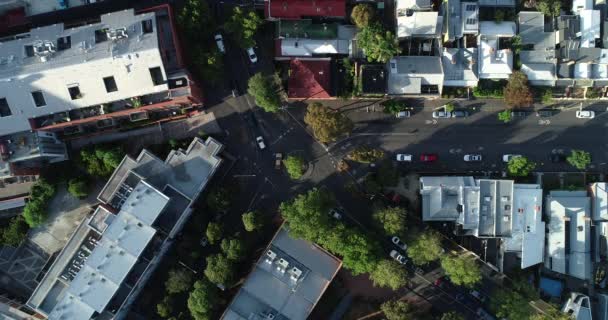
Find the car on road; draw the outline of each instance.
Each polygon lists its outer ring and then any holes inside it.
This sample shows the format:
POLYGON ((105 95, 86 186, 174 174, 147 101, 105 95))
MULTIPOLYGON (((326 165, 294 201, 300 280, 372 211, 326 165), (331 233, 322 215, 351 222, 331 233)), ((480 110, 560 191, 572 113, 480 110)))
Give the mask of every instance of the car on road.
POLYGON ((396 118, 410 118, 411 116, 411 112, 409 111, 401 111, 397 113, 396 114, 396 118))
POLYGON ((503 162, 508 163, 511 159, 519 157, 522 157, 522 155, 516 154, 506 154, 502 156, 503 162))
POLYGON ((433 162, 437 160, 438 156, 435 154, 428 154, 424 153, 420 155, 420 161, 425 162, 433 162))
POLYGON ((329 215, 337 220, 341 220, 342 219, 342 215, 338 209, 334 208, 333 208, 329 211, 329 215))
POLYGON ((252 63, 256 63, 258 60, 257 56, 252 46, 246 50, 248 55, 249 59, 252 63))
POLYGON ((219 51, 222 53, 225 53, 225 48, 222 35, 220 34, 216 34, 215 37, 214 37, 219 51))
POLYGON ((580 110, 576 111, 576 118, 583 119, 593 119, 595 116, 595 112, 590 110, 580 110))
POLYGON ((282 161, 283 157, 282 153, 276 153, 275 156, 275 169, 279 170, 280 168, 281 170, 282 161))
POLYGON ((566 157, 564 154, 552 153, 550 156, 550 158, 551 162, 556 163, 561 163, 566 161, 566 157))
POLYGON ((469 112, 464 110, 456 110, 452 112, 452 117, 455 118, 464 118, 469 116, 469 112))
POLYGON ((464 157, 464 161, 467 162, 481 162, 482 160, 482 155, 476 154, 466 154, 464 157))
POLYGON ((396 156, 396 160, 400 162, 411 162, 412 160, 412 155, 410 154, 397 154, 396 156))
POLYGON ((452 117, 452 113, 447 111, 435 111, 432 113, 432 117, 435 118, 450 118, 452 117))
POLYGON ((407 245, 403 242, 401 240, 398 236, 394 236, 391 238, 391 242, 401 249, 405 251, 406 249, 407 251, 407 245))
POLYGON ((264 150, 266 147, 264 142, 263 137, 259 136, 256 138, 256 142, 260 150, 264 150))
POLYGON ((541 117, 550 117, 558 113, 558 111, 554 109, 541 109, 537 111, 536 116, 541 117))
POLYGON ((395 250, 391 250, 390 255, 391 257, 401 264, 405 265, 406 264, 408 260, 405 257, 395 250))
POLYGON ((483 303, 487 300, 487 297, 480 292, 476 290, 471 290, 470 289, 469 294, 478 300, 483 303))
POLYGON ((514 118, 521 118, 529 116, 531 113, 531 111, 518 109, 513 109, 511 113, 511 116, 514 118))

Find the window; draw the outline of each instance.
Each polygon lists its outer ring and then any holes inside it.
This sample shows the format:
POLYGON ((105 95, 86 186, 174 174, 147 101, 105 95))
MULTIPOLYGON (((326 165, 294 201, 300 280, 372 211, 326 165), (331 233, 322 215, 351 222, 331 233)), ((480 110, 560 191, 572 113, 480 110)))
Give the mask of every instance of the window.
POLYGON ((103 78, 104 83, 106 90, 108 93, 117 91, 118 89, 115 80, 113 76, 109 76, 111 77, 107 77, 103 78))
POLYGON ((74 100, 81 98, 82 98, 82 95, 78 86, 79 85, 71 85, 73 86, 69 86, 68 89, 71 99, 74 100))
POLYGON ((475 11, 476 9, 476 5, 472 4, 467 4, 465 8, 465 11, 475 11))
POLYGON ((28 57, 32 57, 34 56, 34 52, 33 45, 25 45, 24 47, 25 51, 25 55, 28 57))
POLYGON ((153 20, 149 19, 141 22, 142 26, 142 30, 144 34, 151 33, 153 32, 153 26, 152 21, 153 20))
POLYGON ((6 98, 0 98, 0 117, 5 117, 13 115, 8 105, 6 98))
POLYGON ((35 106, 37 107, 41 107, 46 106, 46 102, 42 92, 40 91, 33 91, 35 92, 31 92, 32 97, 34 101, 35 106))
POLYGON ((96 44, 104 42, 108 40, 107 34, 105 29, 98 29, 100 30, 95 30, 95 42, 96 44))
POLYGON ((162 84, 165 82, 163 76, 162 72, 160 67, 155 67, 149 69, 152 80, 154 85, 157 86, 162 84))
POLYGON ((477 20, 473 18, 467 18, 466 20, 466 24, 471 25, 476 24, 477 20))
POLYGON ((57 45, 57 49, 60 51, 68 49, 72 48, 71 47, 71 36, 68 36, 64 37, 58 38, 57 45))

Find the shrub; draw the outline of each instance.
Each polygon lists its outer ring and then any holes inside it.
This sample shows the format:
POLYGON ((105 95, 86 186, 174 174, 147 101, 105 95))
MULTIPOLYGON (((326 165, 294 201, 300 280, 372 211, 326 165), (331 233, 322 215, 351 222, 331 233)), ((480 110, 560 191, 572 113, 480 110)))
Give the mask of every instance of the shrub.
POLYGON ((68 192, 75 197, 80 199, 85 198, 88 194, 89 192, 87 182, 84 178, 80 177, 72 179, 68 182, 68 192))
POLYGON ((290 155, 292 156, 288 156, 284 161, 284 164, 287 171, 291 179, 292 179, 296 180, 301 178, 303 174, 303 168, 305 164, 305 163, 304 159, 300 156, 296 156, 290 155))
POLYGON ((348 154, 347 158, 353 161, 364 163, 369 163, 374 162, 384 157, 384 153, 381 149, 377 149, 371 148, 367 146, 359 146, 352 151, 352 152, 348 154))
POLYGON ((41 179, 31 188, 30 199, 24 208, 23 215, 26 223, 33 228, 41 225, 46 220, 48 203, 51 199, 55 192, 55 187, 47 182, 43 179, 41 179))
POLYGON ((242 219, 245 230, 249 232, 261 229, 263 226, 263 220, 261 215, 256 211, 251 211, 253 212, 248 212, 242 215, 242 219))

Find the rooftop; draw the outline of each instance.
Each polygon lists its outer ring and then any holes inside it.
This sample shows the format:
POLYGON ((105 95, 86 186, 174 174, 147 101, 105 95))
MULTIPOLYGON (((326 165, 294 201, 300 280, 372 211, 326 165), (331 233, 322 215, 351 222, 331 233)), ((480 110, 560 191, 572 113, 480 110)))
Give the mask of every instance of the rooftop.
POLYGON ((428 11, 411 11, 408 9, 400 9, 398 0, 397 19, 397 38, 414 37, 439 37, 442 31, 442 17, 440 17, 438 12, 428 11))
POLYGON ((302 320, 306 319, 341 267, 341 262, 336 258, 317 246, 306 241, 292 238, 288 234, 287 227, 283 226, 279 230, 265 252, 259 260, 251 273, 224 313, 221 319, 232 320, 259 319, 267 319, 268 315, 272 314, 274 319, 282 319, 302 320))
POLYGON ((387 87, 387 72, 385 66, 381 65, 366 64, 362 64, 360 69, 361 85, 361 89, 362 93, 373 94, 382 94, 386 93, 387 87))
POLYGON ((423 85, 443 85, 444 75, 440 57, 432 56, 398 56, 389 61, 388 93, 391 94, 421 94, 423 85))
POLYGON ((101 23, 97 23, 66 29, 62 23, 33 29, 29 32, 0 42, 0 79, 4 84, 0 89, 0 136, 16 132, 30 130, 30 123, 28 119, 77 108, 81 108, 153 93, 169 89, 162 79, 166 79, 156 31, 156 18, 154 13, 135 14, 133 9, 101 15, 101 23), (153 73, 150 68, 158 68, 153 73), (157 78, 162 78, 159 83, 157 78))
POLYGON ((310 19, 305 19, 301 20, 279 20, 276 24, 278 37, 287 38, 300 38, 323 39, 334 39, 338 37, 338 23, 315 23, 310 19))
POLYGON ((595 47, 595 41, 600 38, 601 19, 599 10, 582 10, 578 12, 580 17, 580 21, 581 40, 580 46, 583 48, 591 48, 595 47))
POLYGON ((453 86, 472 87, 476 86, 478 81, 476 61, 478 57, 477 48, 443 48, 442 60, 442 64, 444 72, 444 86, 453 86))
POLYGON ((503 22, 499 23, 482 21, 480 24, 480 34, 478 46, 479 50, 479 78, 504 79, 508 78, 512 72, 513 60, 513 53, 510 48, 503 46, 500 40, 501 38, 509 38, 515 36, 516 26, 514 22, 503 22))
POLYGON ((288 98, 306 98, 319 99, 328 98, 332 96, 331 91, 331 60, 327 57, 320 60, 294 59, 290 60, 290 74, 288 82, 288 98))
POLYGON ((592 203, 593 214, 592 216, 593 220, 608 220, 608 183, 601 182, 599 183, 594 183, 591 185, 592 203))
POLYGON ((346 16, 346 6, 344 0, 279 0, 275 1, 269 0, 264 0, 264 10, 266 18, 279 19, 301 19, 305 17, 336 17, 341 18, 346 16))

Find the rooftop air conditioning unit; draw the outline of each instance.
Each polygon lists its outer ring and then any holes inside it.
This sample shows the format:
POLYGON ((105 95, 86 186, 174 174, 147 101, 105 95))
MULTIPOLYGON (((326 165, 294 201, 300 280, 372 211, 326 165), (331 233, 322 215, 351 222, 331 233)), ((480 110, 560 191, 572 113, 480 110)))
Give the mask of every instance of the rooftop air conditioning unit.
POLYGON ((289 262, 282 258, 280 258, 277 262, 277 271, 284 273, 289 265, 289 262))
POLYGON ((269 249, 266 253, 266 260, 264 260, 268 263, 272 263, 276 257, 277 255, 274 251, 270 250, 269 249))
POLYGON ((296 281, 300 278, 302 274, 302 270, 296 267, 293 267, 290 271, 291 275, 291 279, 295 281, 296 281))
POLYGON ((108 29, 106 32, 107 37, 110 39, 114 41, 122 39, 128 38, 128 36, 126 28, 120 28, 116 29, 108 29))

